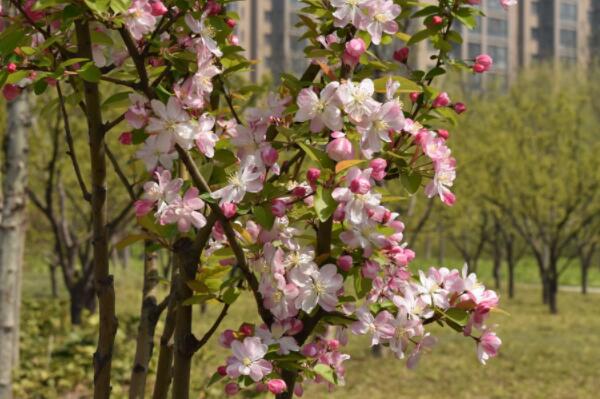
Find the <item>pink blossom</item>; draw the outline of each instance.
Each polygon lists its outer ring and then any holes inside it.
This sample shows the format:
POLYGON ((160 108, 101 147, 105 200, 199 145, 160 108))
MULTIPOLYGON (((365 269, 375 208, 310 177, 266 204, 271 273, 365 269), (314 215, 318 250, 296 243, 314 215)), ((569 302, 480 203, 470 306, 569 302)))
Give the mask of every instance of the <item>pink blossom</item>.
POLYGON ((190 12, 185 15, 185 21, 187 25, 193 33, 195 33, 199 36, 197 40, 199 44, 200 44, 206 47, 217 57, 222 57, 223 53, 218 47, 217 43, 214 39, 214 29, 208 25, 207 16, 208 18, 208 12, 204 12, 201 17, 200 20, 196 20, 190 12))
POLYGON ((345 50, 346 53, 355 58, 359 58, 366 50, 366 45, 363 39, 359 38, 355 38, 346 43, 345 50))
POLYGON ((214 63, 212 53, 208 47, 200 44, 196 46, 197 58, 197 69, 195 73, 181 84, 174 87, 175 93, 184 106, 193 109, 199 109, 205 107, 208 97, 213 90, 213 86, 212 82, 213 78, 222 72, 214 63))
POLYGON ((271 203, 271 210, 272 214, 276 217, 280 217, 285 216, 287 210, 287 206, 286 202, 280 199, 274 199, 271 203))
MULTIPOLYGON (((354 193, 349 187, 336 187, 332 194, 333 198, 337 201, 345 204, 345 214, 346 220, 356 226, 364 225, 369 220, 369 211, 380 205, 381 196, 379 193, 365 192, 361 194, 354 193)), ((345 179, 346 183, 354 181, 356 179, 364 179, 368 181, 370 179, 371 169, 366 169, 363 171, 356 167, 352 167, 347 173, 345 179)))
POLYGON ((148 0, 133 0, 125 16, 125 25, 135 40, 141 40, 143 36, 153 31, 157 22, 157 18, 153 14, 153 8, 151 4, 148 0))
POLYGON ((337 95, 343 106, 345 111, 354 122, 359 123, 367 119, 375 112, 379 109, 379 103, 372 98, 375 90, 373 81, 370 79, 365 79, 358 83, 350 81, 346 82, 340 85, 337 91, 337 95))
POLYGON ((363 335, 368 333, 372 334, 371 346, 379 344, 381 342, 385 342, 393 337, 395 329, 391 323, 394 318, 388 311, 381 311, 375 318, 365 305, 356 311, 356 315, 358 320, 350 325, 350 328, 353 333, 359 335, 363 335))
POLYGON ((221 346, 225 348, 230 348, 233 341, 235 341, 235 335, 233 330, 229 329, 227 329, 220 334, 219 339, 218 341, 221 346))
POLYGON ((506 9, 508 9, 508 7, 516 5, 518 2, 518 0, 499 0, 500 4, 506 9))
POLYGON ((162 213, 160 220, 160 224, 168 224, 177 223, 178 230, 185 233, 189 231, 192 225, 199 229, 206 225, 206 220, 203 214, 199 212, 204 208, 204 203, 198 196, 198 188, 192 187, 185 193, 182 199, 178 198, 169 204, 162 213))
POLYGON ((335 19, 334 24, 337 27, 343 27, 350 23, 357 27, 361 24, 361 19, 365 17, 362 7, 366 4, 368 0, 331 0, 331 4, 336 10, 333 14, 335 19))
POLYGON ((183 184, 183 180, 180 178, 172 179, 170 170, 164 170, 162 171, 156 171, 154 175, 157 181, 150 181, 145 183, 143 187, 144 188, 144 192, 141 198, 142 200, 149 201, 153 204, 157 204, 158 211, 161 212, 168 205, 177 199, 179 195, 179 191, 183 184))
POLYGON ((269 346, 274 345, 279 345, 278 354, 286 355, 292 352, 297 352, 301 350, 294 338, 288 334, 291 327, 291 323, 276 321, 271 327, 271 331, 265 324, 256 329, 256 335, 260 337, 263 343, 269 346))
POLYGON ((398 30, 398 25, 395 20, 401 12, 400 5, 394 4, 393 0, 369 0, 366 4, 366 8, 368 11, 368 21, 365 22, 367 32, 372 36, 372 42, 376 45, 381 44, 382 33, 395 34, 398 30))
POLYGON ((152 135, 146 139, 143 147, 136 152, 136 157, 144 161, 147 170, 152 171, 160 164, 165 168, 170 170, 173 165, 173 160, 177 159, 178 157, 177 153, 172 150, 172 144, 166 140, 159 140, 157 135, 152 135))
POLYGON ((326 311, 333 311, 338 302, 338 291, 343 287, 343 277, 337 273, 337 267, 333 264, 327 264, 319 269, 314 266, 307 265, 294 268, 290 274, 290 279, 299 289, 299 294, 296 300, 296 307, 301 309, 308 313, 312 311, 318 304, 326 311))
POLYGON ((297 122, 311 121, 310 126, 311 131, 316 133, 322 130, 324 126, 334 131, 342 129, 343 125, 341 113, 337 103, 336 93, 339 86, 339 82, 331 82, 322 90, 319 97, 311 88, 302 89, 298 95, 297 100, 297 104, 299 108, 294 118, 297 122))
POLYGON ((390 132, 402 131, 405 121, 400 102, 393 100, 378 106, 376 110, 370 115, 369 119, 364 120, 362 124, 358 125, 357 130, 362 134, 361 143, 361 148, 368 159, 375 153, 381 151, 382 147, 382 142, 391 142, 390 132))
POLYGON ((364 278, 373 279, 377 276, 381 268, 381 266, 376 261, 372 260, 366 260, 361 269, 361 273, 364 278))
POLYGON ((170 97, 166 105, 158 100, 151 100, 151 106, 155 116, 150 118, 147 128, 148 132, 157 134, 158 139, 163 147, 167 144, 176 143, 185 149, 190 149, 193 145, 195 130, 191 122, 188 113, 181 107, 181 103, 174 97, 170 97))
POLYGON ((461 102, 458 102, 454 104, 454 109, 457 114, 461 114, 467 111, 467 108, 465 104, 461 102))
POLYGON ((409 357, 407 362, 407 366, 410 370, 416 367, 420 358, 421 352, 424 350, 431 349, 436 343, 438 341, 427 333, 419 342, 409 357))
POLYGON ((263 187, 264 170, 257 166, 256 159, 253 155, 248 155, 243 161, 238 171, 229 177, 228 185, 210 194, 213 199, 220 199, 220 204, 228 202, 231 203, 240 203, 247 192, 254 193, 261 191, 263 187))
POLYGON ((212 158, 214 155, 214 148, 219 138, 213 131, 215 123, 215 118, 209 114, 205 113, 198 119, 198 123, 194 135, 196 146, 200 152, 208 158, 212 158))
POLYGON ((276 149, 269 145, 264 147, 260 150, 260 151, 261 158, 266 167, 270 167, 274 166, 277 162, 279 155, 276 149))
POLYGON ((484 365, 488 359, 496 356, 499 348, 502 342, 500 338, 497 337, 496 333, 489 330, 485 330, 482 335, 479 339, 477 347, 477 356, 479 361, 484 365))
POLYGON ((309 183, 314 184, 316 183, 319 178, 321 174, 321 172, 319 169, 312 167, 308 169, 307 174, 307 179, 309 183))
POLYGON ((475 62, 473 66, 473 70, 477 73, 481 73, 486 72, 490 70, 493 64, 493 60, 492 57, 486 54, 481 54, 475 58, 475 62))
POLYGON ((352 159, 354 155, 352 144, 345 136, 345 134, 341 132, 335 132, 331 135, 334 139, 328 143, 326 147, 326 151, 329 157, 335 161, 339 162, 345 160, 352 159))
POLYGON ((253 381, 257 382, 272 371, 272 364, 263 358, 268 350, 267 345, 263 344, 259 337, 246 337, 243 342, 237 341, 232 342, 231 347, 234 355, 228 359, 227 373, 231 378, 236 378, 242 375, 250 376, 253 381))

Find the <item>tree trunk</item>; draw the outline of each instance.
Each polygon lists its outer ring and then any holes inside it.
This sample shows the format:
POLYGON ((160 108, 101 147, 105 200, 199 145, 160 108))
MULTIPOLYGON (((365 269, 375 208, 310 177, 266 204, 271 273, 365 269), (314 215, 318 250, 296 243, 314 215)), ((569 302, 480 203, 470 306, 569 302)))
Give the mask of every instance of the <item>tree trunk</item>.
POLYGON ((558 276, 559 278, 557 267, 557 259, 551 258, 550 262, 549 275, 549 289, 548 293, 549 295, 548 299, 549 299, 548 303, 550 311, 553 315, 558 313, 557 301, 558 285, 558 276))
POLYGON ((501 281, 500 270, 502 262, 502 256, 498 240, 498 235, 496 235, 496 239, 493 245, 493 276, 495 283, 495 289, 498 290, 501 288, 501 281))
POLYGON ((514 250, 512 240, 511 242, 509 237, 505 237, 505 253, 508 271, 508 292, 509 298, 514 298, 514 275, 515 267, 514 250))
POLYGON ((198 258, 194 254, 192 241, 187 238, 181 238, 174 244, 175 258, 174 267, 178 268, 179 276, 176 281, 175 288, 175 294, 177 302, 177 306, 174 337, 174 358, 172 399, 189 399, 190 387, 191 360, 193 353, 188 346, 191 337, 192 313, 192 306, 182 304, 185 300, 193 295, 193 291, 188 287, 187 282, 195 279, 198 258))
POLYGON ((588 279, 589 265, 584 264, 582 261, 581 266, 581 293, 585 295, 587 294, 588 290, 588 279))
POLYGON ((11 373, 18 360, 18 356, 21 271, 22 267, 26 224, 26 203, 28 132, 30 118, 27 97, 23 94, 13 101, 7 104, 8 124, 5 137, 4 148, 4 169, 2 218, 0 225, 0 399, 12 398, 11 373))
POLYGON ((49 267, 49 273, 51 289, 52 297, 56 299, 57 297, 58 299, 58 292, 56 276, 56 267, 54 264, 50 264, 49 267))
POLYGON ((175 330, 176 308, 175 287, 178 277, 178 272, 174 268, 171 278, 171 283, 168 306, 162 335, 160 341, 160 347, 156 375, 153 393, 153 399, 167 399, 172 377, 173 355, 174 347, 172 338, 175 330))
MULTIPOLYGON (((111 372, 114 341, 118 323, 115 313, 115 297, 113 277, 110 273, 109 265, 107 205, 106 158, 104 136, 104 127, 102 119, 99 89, 97 83, 84 81, 84 93, 88 126, 89 143, 91 167, 91 192, 94 274, 94 283, 99 303, 99 332, 97 348, 94 357, 94 399, 109 399, 111 391, 111 372)), ((92 59, 92 45, 89 24, 85 21, 76 21, 76 28, 79 56, 92 59)))
POLYGON ((152 250, 153 241, 147 240, 144 243, 144 273, 143 294, 138 332, 136 343, 136 352, 132 372, 129 393, 129 399, 137 399, 144 398, 148 366, 153 353, 155 328, 158 320, 157 307, 157 302, 155 289, 158 283, 157 253, 152 250))

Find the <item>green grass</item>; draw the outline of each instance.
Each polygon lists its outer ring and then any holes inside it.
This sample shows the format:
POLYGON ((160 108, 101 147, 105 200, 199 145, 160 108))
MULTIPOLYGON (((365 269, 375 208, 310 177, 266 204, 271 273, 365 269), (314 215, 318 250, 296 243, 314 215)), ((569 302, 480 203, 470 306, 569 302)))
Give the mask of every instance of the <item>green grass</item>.
MULTIPOLYGON (((449 330, 436 327, 432 331, 439 339, 439 343, 432 353, 423 356, 418 368, 412 371, 406 370, 404 362, 384 353, 383 359, 371 356, 366 338, 351 336, 348 352, 353 358, 347 362, 346 386, 329 393, 323 386, 308 386, 304 398, 386 399, 402 398, 598 398, 598 362, 600 358, 600 295, 569 293, 559 293, 559 315, 551 316, 541 303, 539 290, 529 286, 530 281, 522 279, 526 284, 517 285, 517 297, 511 301, 501 292, 501 306, 510 316, 499 313, 492 315, 491 323, 499 324, 498 332, 504 342, 499 357, 482 366, 477 362, 473 342, 449 330)), ((116 268, 117 311, 122 322, 115 354, 119 366, 113 376, 115 382, 113 398, 126 397, 127 366, 131 361, 136 316, 140 306, 141 274, 135 263, 126 270, 116 268)), ((223 363, 228 354, 217 345, 214 338, 194 360, 193 379, 194 397, 219 398, 223 397, 221 384, 217 384, 201 395, 201 388, 219 364, 223 363)), ((44 273, 26 272, 24 296, 42 303, 48 300, 47 277, 44 273)), ((242 297, 234 306, 222 327, 235 328, 250 315, 255 314, 251 297, 242 297)), ((194 333, 200 337, 220 308, 218 304, 209 304, 206 314, 202 315, 196 307, 194 314, 194 333)), ((87 379, 79 382, 78 391, 84 391, 91 385, 89 373, 87 379)), ((60 347, 63 338, 55 335, 52 339, 54 347, 60 347)), ((482 262, 479 272, 483 272, 490 267, 482 262)), ((598 271, 593 271, 593 278, 598 281, 598 271)), ((63 393, 48 397, 49 398, 65 397, 63 393)), ((46 350, 42 341, 39 345, 42 352, 46 350)), ((523 276, 528 268, 521 265, 523 276)), ((156 331, 162 331, 162 324, 156 331)))

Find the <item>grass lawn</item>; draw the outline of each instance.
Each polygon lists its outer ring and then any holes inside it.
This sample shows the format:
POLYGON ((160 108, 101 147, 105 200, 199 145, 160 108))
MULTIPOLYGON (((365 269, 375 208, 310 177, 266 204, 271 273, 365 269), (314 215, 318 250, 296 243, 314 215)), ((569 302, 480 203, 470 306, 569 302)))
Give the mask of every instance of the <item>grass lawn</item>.
MULTIPOLYGON (((304 398, 382 399, 408 398, 598 398, 600 388, 600 295, 571 293, 559 293, 559 315, 551 316, 542 304, 540 291, 527 285, 517 285, 517 298, 510 300, 501 292, 501 307, 511 315, 496 313, 489 322, 499 324, 498 332, 504 343, 499 357, 482 366, 476 360, 474 343, 447 329, 434 328, 433 332, 440 340, 432 353, 423 356, 417 370, 410 371, 405 368, 405 362, 385 353, 381 359, 371 355, 366 338, 351 336, 347 351, 353 358, 347 362, 346 386, 329 393, 323 386, 307 386, 304 398)), ((117 310, 121 321, 134 319, 140 305, 141 275, 135 263, 126 270, 116 269, 117 310)), ((222 385, 217 384, 204 393, 200 389, 218 365, 223 363, 227 355, 213 340, 194 360, 193 383, 195 398, 223 398, 222 385)), ((48 300, 47 277, 42 273, 25 273, 25 295, 41 302, 48 300)), ((135 329, 122 323, 115 352, 118 363, 125 365, 130 364, 135 329)), ((222 328, 235 328, 250 315, 255 314, 250 296, 238 299, 222 328)), ((195 335, 200 336, 220 308, 218 304, 209 304, 206 315, 195 310, 195 335)), ((113 398, 126 397, 127 368, 122 366, 114 377, 113 398)), ((81 380, 79 388, 84 393, 91 382, 81 380)), ((60 347, 62 338, 53 336, 53 347, 60 347)), ((488 269, 487 265, 481 264, 481 271, 488 269)), ((52 397, 67 397, 62 393, 52 397)), ((163 331, 161 323, 156 331, 163 331)))

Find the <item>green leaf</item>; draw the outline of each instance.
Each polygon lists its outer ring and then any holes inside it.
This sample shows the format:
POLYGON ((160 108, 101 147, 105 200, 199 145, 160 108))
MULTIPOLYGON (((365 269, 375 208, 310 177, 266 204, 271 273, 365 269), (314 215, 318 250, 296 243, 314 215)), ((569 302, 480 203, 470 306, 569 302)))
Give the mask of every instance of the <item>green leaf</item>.
POLYGON ((11 84, 17 83, 18 82, 25 78, 29 75, 29 72, 25 70, 20 70, 13 73, 10 73, 7 78, 6 83, 11 84))
POLYGON ((4 57, 10 55, 18 46, 23 40, 26 36, 21 29, 17 29, 18 25, 15 24, 4 31, 0 36, 0 55, 4 57))
POLYGON ((223 376, 217 372, 215 372, 211 377, 209 381, 208 382, 207 387, 209 387, 219 381, 225 377, 223 376))
POLYGON ((187 306, 200 304, 204 303, 209 300, 214 298, 214 295, 210 294, 203 294, 199 295, 195 295, 190 297, 183 301, 182 305, 187 306))
POLYGON ((368 279, 362 277, 361 272, 359 268, 354 268, 353 273, 354 287, 357 298, 360 299, 364 298, 372 288, 372 281, 368 279))
POLYGON ((417 192, 420 186, 422 180, 422 176, 417 173, 410 173, 406 174, 401 174, 401 183, 411 195, 417 192))
POLYGON ((408 40, 407 45, 412 45, 424 40, 435 34, 436 32, 432 30, 426 29, 419 31, 412 35, 410 39, 408 40))
POLYGON ((229 305, 233 304, 239 296, 240 294, 240 290, 235 287, 229 287, 222 296, 222 298, 223 302, 229 305))
POLYGON ((116 13, 123 13, 127 11, 130 6, 131 2, 130 0, 110 0, 110 9, 116 13))
MULTIPOLYGON (((422 92, 422 88, 420 85, 413 81, 404 77, 398 76, 392 76, 391 78, 395 81, 400 83, 400 86, 396 92, 401 93, 422 92)), ((385 93, 387 89, 386 87, 389 77, 385 76, 377 79, 374 81, 375 89, 378 93, 385 93)))
POLYGON ((87 5, 89 9, 100 14, 105 12, 108 11, 109 6, 110 4, 110 0, 84 0, 85 4, 87 5))
POLYGON ((131 234, 118 242, 115 246, 115 249, 120 250, 122 250, 127 247, 137 242, 145 239, 150 237, 146 234, 131 234))
POLYGON ((450 308, 452 309, 448 309, 445 313, 446 317, 456 323, 464 327, 467 324, 469 316, 468 312, 466 310, 458 308, 450 308))
POLYGON ((335 385, 338 383, 337 376, 333 370, 330 366, 325 364, 320 363, 316 365, 315 365, 313 371, 322 377, 327 381, 335 385))
POLYGON ((335 167, 335 163, 331 160, 325 152, 319 149, 311 147, 304 143, 297 143, 306 154, 310 158, 314 161, 320 164, 323 168, 332 169, 335 167))
POLYGON ((129 103, 129 94, 132 92, 122 92, 114 94, 107 99, 103 102, 101 107, 104 109, 110 106, 114 106, 123 105, 129 103))
POLYGON ((256 220, 259 224, 267 229, 271 229, 275 220, 275 218, 269 209, 264 206, 257 206, 253 208, 253 213, 256 220))
POLYGON ((332 189, 319 186, 315 195, 314 204, 315 210, 317 211, 317 215, 320 221, 323 222, 327 221, 333 214, 338 205, 332 196, 332 189))
POLYGON ((81 69, 77 71, 81 78, 89 82, 95 83, 99 82, 100 78, 102 74, 99 68, 92 62, 87 62, 81 69))

